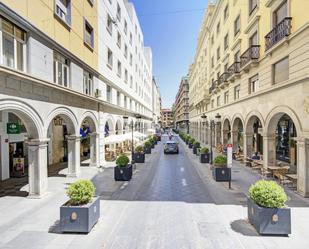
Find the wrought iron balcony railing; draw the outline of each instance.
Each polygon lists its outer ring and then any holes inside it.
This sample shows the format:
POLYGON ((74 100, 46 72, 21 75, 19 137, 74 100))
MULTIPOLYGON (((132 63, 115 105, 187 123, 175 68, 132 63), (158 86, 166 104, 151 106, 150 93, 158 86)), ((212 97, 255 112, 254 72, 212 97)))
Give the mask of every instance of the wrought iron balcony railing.
POLYGON ((241 55, 240 60, 240 67, 242 68, 250 62, 250 61, 259 59, 260 55, 260 45, 252 45, 241 55))
POLYGON ((218 81, 218 85, 221 85, 227 82, 228 82, 229 74, 228 72, 224 72, 219 78, 218 81))
POLYGON ((240 72, 240 62, 234 62, 228 69, 228 77, 233 76, 235 74, 241 73, 240 72))
POLYGON ((290 17, 286 17, 271 30, 265 37, 265 48, 266 52, 268 50, 285 37, 289 36, 291 33, 291 22, 292 18, 290 17))
POLYGON ((212 84, 210 88, 209 89, 209 94, 213 94, 211 93, 216 89, 218 81, 217 80, 213 82, 212 83, 212 84))

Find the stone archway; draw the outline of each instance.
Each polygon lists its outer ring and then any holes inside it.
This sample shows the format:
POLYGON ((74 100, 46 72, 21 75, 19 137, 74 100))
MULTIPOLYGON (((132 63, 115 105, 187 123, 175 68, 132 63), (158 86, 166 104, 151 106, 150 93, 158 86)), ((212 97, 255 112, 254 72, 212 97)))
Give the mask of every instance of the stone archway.
POLYGON ((229 143, 231 143, 231 123, 229 119, 227 118, 225 118, 223 122, 222 131, 222 143, 224 147, 229 143))
POLYGON ((115 130, 115 134, 119 135, 122 134, 123 134, 123 125, 121 120, 119 119, 117 119, 114 130, 115 130))
MULTIPOLYGON (((78 121, 75 114, 70 110, 64 107, 60 107, 52 111, 48 116, 46 124, 46 133, 50 140, 48 148, 49 154, 49 164, 55 166, 59 165, 63 162, 67 162, 67 166, 68 170, 67 175, 69 177, 75 177, 79 174, 80 170, 80 130, 78 121)), ((60 170, 62 167, 58 166, 60 170)))
POLYGON ((263 154, 263 134, 264 122, 262 116, 259 112, 253 112, 248 115, 248 116, 245 123, 244 140, 244 155, 247 157, 251 157, 254 153, 263 154))
MULTIPOLYGON (((5 122, 5 126, 9 121, 8 114, 12 113, 21 120, 22 123, 25 127, 28 137, 26 142, 28 149, 28 175, 29 191, 28 193, 29 197, 37 198, 42 196, 47 190, 48 185, 47 176, 47 140, 44 136, 42 119, 33 108, 22 102, 14 100, 4 100, 0 100, 0 107, 1 123, 5 122)), ((4 170, 4 166, 9 164, 5 164, 4 160, 9 161, 8 141, 9 141, 7 133, 0 134, 1 148, 1 160, 0 164, 1 166, 0 170, 2 179, 8 178, 11 176, 4 170)))
POLYGON ((232 123, 232 131, 231 135, 233 147, 235 151, 240 150, 238 149, 243 150, 243 137, 244 123, 242 118, 238 115, 236 115, 233 120, 232 123))
POLYGON ((80 126, 81 132, 80 130, 81 138, 81 144, 83 156, 89 157, 89 166, 94 167, 98 167, 99 165, 99 140, 98 125, 98 121, 94 114, 91 113, 91 112, 86 112, 83 116, 81 124, 80 122, 80 126))

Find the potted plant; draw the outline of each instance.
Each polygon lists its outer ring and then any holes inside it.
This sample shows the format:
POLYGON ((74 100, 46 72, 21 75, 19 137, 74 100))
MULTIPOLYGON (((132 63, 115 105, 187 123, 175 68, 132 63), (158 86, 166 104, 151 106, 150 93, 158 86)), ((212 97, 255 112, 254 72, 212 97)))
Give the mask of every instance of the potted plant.
POLYGON ((154 142, 155 146, 156 144, 157 146, 158 140, 156 135, 153 135, 152 138, 154 142))
POLYGON ((200 143, 198 141, 194 141, 193 146, 193 153, 196 154, 197 154, 198 149, 200 148, 200 143))
POLYGON ((114 179, 117 181, 127 181, 131 180, 132 176, 132 166, 133 165, 129 164, 129 158, 125 155, 121 155, 117 158, 116 163, 117 166, 114 169, 114 179))
POLYGON ((137 146, 135 149, 135 153, 133 155, 133 159, 135 163, 143 163, 145 162, 145 158, 144 147, 142 146, 137 146))
POLYGON ((147 140, 144 144, 144 150, 145 154, 151 154, 151 143, 148 141, 147 140))
POLYGON ((200 162, 203 163, 209 163, 209 149, 207 147, 203 147, 200 151, 200 162))
POLYGON ((286 235, 291 234, 291 210, 285 206, 287 200, 287 196, 283 188, 273 181, 260 180, 251 186, 249 190, 248 205, 248 217, 249 221, 255 228, 259 234, 276 235, 286 235))
POLYGON ((190 138, 189 143, 190 144, 188 144, 190 149, 194 148, 193 147, 193 143, 194 145, 195 139, 194 138, 190 138))
POLYGON ((151 146, 151 148, 154 148, 155 146, 154 140, 151 136, 148 140, 150 142, 151 146))
POLYGON ((227 157, 223 155, 218 155, 214 160, 213 175, 214 179, 219 182, 220 181, 229 181, 231 176, 231 168, 228 168, 227 165, 227 157))
POLYGON ((79 180, 74 183, 70 185, 67 191, 67 194, 70 199, 65 204, 60 207, 60 228, 62 232, 87 233, 89 233, 94 225, 96 224, 100 216, 100 200, 98 196, 94 198, 95 188, 93 184, 90 180, 79 180))
POLYGON ((187 135, 185 141, 187 145, 188 145, 191 138, 189 135, 187 135))

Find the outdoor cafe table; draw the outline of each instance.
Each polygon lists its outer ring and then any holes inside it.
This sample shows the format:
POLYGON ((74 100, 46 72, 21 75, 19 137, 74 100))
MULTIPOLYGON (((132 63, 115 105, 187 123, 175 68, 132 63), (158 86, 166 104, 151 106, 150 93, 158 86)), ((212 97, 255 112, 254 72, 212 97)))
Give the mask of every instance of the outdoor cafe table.
POLYGON ((290 179, 293 183, 293 187, 295 183, 296 185, 298 178, 297 174, 286 174, 286 177, 290 179))
POLYGON ((288 171, 290 167, 288 166, 268 166, 267 169, 271 171, 273 176, 273 177, 277 174, 279 173, 284 174, 288 171))

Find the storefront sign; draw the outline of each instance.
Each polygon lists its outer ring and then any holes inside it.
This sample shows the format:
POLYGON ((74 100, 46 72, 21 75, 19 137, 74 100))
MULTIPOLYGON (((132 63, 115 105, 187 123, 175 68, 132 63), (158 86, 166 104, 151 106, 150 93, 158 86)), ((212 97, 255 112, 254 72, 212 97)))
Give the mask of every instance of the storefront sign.
POLYGON ((233 154, 233 146, 232 144, 228 144, 227 147, 227 165, 230 169, 232 167, 232 163, 233 157, 232 158, 233 154))
POLYGON ((7 123, 7 134, 20 134, 21 130, 20 128, 20 124, 16 123, 7 123))

